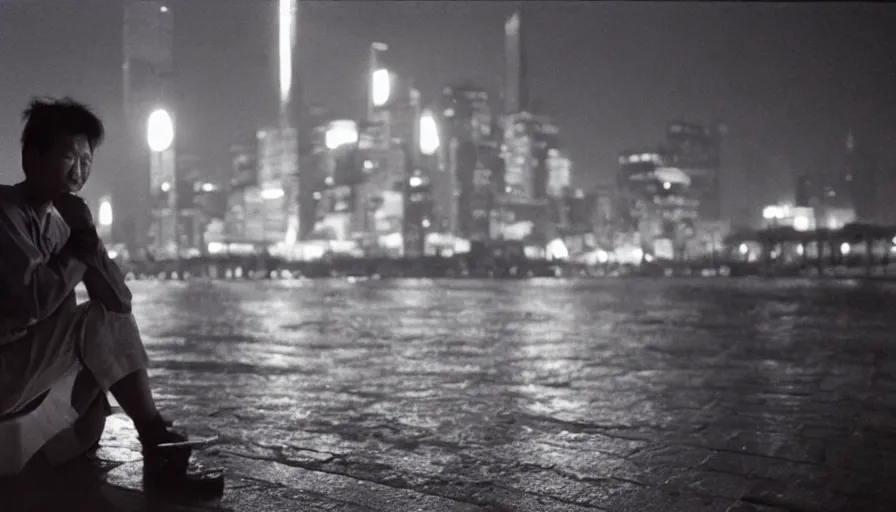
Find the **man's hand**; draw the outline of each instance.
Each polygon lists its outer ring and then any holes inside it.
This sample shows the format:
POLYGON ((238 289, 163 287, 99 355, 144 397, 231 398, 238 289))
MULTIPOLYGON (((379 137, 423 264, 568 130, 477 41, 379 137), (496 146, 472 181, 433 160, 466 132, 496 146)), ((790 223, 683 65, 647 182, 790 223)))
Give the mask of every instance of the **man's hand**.
POLYGON ((79 197, 71 194, 64 194, 54 201, 54 206, 60 214, 65 222, 69 225, 71 233, 64 249, 75 257, 84 261, 90 261, 95 255, 100 243, 91 212, 85 201, 79 197))
POLYGON ((88 230, 95 231, 95 224, 89 207, 83 199, 72 194, 64 194, 52 202, 54 206, 71 229, 73 233, 88 230))

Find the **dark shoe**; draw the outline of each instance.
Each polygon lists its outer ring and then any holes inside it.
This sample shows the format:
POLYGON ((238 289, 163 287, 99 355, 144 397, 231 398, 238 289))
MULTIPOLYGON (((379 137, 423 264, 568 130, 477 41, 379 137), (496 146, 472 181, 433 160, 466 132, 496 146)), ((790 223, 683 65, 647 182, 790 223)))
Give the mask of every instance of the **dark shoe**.
POLYGON ((150 442, 141 439, 142 449, 144 460, 144 473, 153 476, 171 474, 184 474, 188 467, 189 459, 192 453, 192 446, 186 445, 164 446, 168 443, 182 443, 188 440, 185 436, 168 428, 164 435, 150 442))
POLYGON ((147 491, 196 498, 210 498, 219 496, 223 493, 224 483, 222 475, 218 472, 191 471, 190 462, 192 447, 185 436, 174 431, 169 428, 164 436, 153 443, 143 443, 144 469, 144 486, 147 491))

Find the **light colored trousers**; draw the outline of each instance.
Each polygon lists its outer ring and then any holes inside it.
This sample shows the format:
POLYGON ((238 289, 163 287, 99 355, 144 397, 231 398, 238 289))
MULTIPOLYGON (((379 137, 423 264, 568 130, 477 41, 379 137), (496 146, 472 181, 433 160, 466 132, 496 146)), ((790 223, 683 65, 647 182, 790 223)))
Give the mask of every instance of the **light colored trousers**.
POLYGON ((133 315, 109 312, 102 304, 89 301, 78 305, 68 303, 47 319, 31 327, 24 338, 0 346, 0 416, 18 411, 50 388, 78 362, 90 372, 101 389, 105 391, 122 378, 136 371, 148 368, 148 358, 133 315))

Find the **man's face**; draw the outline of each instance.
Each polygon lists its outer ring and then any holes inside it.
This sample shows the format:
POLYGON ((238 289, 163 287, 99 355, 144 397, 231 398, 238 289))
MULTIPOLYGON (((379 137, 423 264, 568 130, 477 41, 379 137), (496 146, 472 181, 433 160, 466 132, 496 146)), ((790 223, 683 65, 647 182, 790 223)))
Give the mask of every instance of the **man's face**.
POLYGON ((34 151, 28 156, 27 179, 29 183, 42 199, 50 201, 65 193, 76 193, 84 186, 89 176, 92 162, 92 153, 87 138, 82 135, 64 135, 57 138, 54 144, 44 152, 34 151))

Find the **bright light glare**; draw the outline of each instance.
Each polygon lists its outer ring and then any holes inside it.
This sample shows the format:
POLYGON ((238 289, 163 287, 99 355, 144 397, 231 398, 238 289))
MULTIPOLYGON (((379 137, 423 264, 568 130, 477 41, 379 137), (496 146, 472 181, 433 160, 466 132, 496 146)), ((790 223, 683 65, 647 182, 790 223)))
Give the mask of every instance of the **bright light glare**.
POLYGON ((100 205, 98 215, 98 221, 101 226, 111 226, 113 221, 113 215, 111 202, 108 200, 103 200, 100 205))
POLYGON ((356 144, 359 139, 359 135, 357 125, 354 121, 348 120, 338 120, 330 123, 325 135, 325 144, 328 149, 333 150, 343 145, 356 144))
POLYGON ((746 243, 742 243, 741 245, 740 243, 739 250, 740 254, 745 255, 749 252, 749 248, 746 243))
POLYGON ((270 200, 280 198, 284 196, 284 190, 281 188, 274 189, 263 189, 261 192, 261 198, 270 200))
POLYGON ((371 78, 371 97, 374 107, 382 107, 387 103, 391 95, 391 77, 389 71, 386 69, 377 69, 373 74, 371 78))
POLYGON ((421 116, 419 129, 420 145, 421 152, 426 155, 432 155, 440 148, 440 140, 437 122, 432 112, 427 110, 421 116))
POLYGON ((168 7, 163 5, 163 6, 160 7, 160 12, 165 13, 167 13, 169 9, 168 8, 168 7))
POLYGON ((609 258, 609 254, 604 250, 598 250, 597 253, 597 260, 600 264, 604 264, 608 262, 609 258))
POLYGON ((669 190, 671 187, 671 183, 669 182, 664 182, 663 184, 663 188, 667 190, 669 190))
POLYGON ((409 185, 413 188, 420 187, 423 183, 423 181, 421 177, 417 176, 412 176, 409 180, 409 185))
POLYGON ((547 254, 550 259, 567 259, 569 256, 569 251, 565 244, 561 239, 557 238, 552 240, 547 244, 546 249, 547 254))
POLYGON ((799 246, 798 244, 796 251, 799 256, 803 256, 805 252, 804 246, 801 243, 799 246))
POLYGON ((397 232, 393 232, 388 235, 381 237, 380 242, 382 246, 387 249, 397 249, 402 247, 403 243, 403 237, 401 233, 397 232))
POLYGON ((209 242, 207 247, 208 253, 213 255, 217 254, 221 254, 226 252, 227 248, 225 244, 218 242, 209 242))
POLYGON ((431 221, 430 223, 429 219, 423 219, 421 223, 422 227, 427 228, 429 228, 431 225, 431 221))
POLYGON ((202 191, 207 192, 213 192, 216 188, 214 184, 210 183, 204 183, 202 186, 202 191))
POLYGON ((171 185, 170 183, 166 181, 161 184, 161 188, 162 192, 166 192, 170 191, 171 187, 171 185))
POLYGON ((147 140, 150 150, 154 152, 163 152, 170 148, 174 139, 174 123, 169 113, 164 109, 157 109, 151 113, 147 121, 147 140))
POLYGON ((281 103, 286 103, 289 99, 292 82, 292 49, 294 45, 295 35, 294 24, 295 0, 279 0, 278 24, 279 30, 278 38, 279 60, 279 75, 280 97, 281 103))
POLYGON ((794 217, 793 225, 795 230, 800 231, 808 231, 810 227, 810 222, 809 218, 804 215, 798 215, 794 217))
POLYGON ((851 252, 851 247, 849 243, 847 242, 843 242, 840 247, 840 250, 843 255, 847 255, 851 252))

